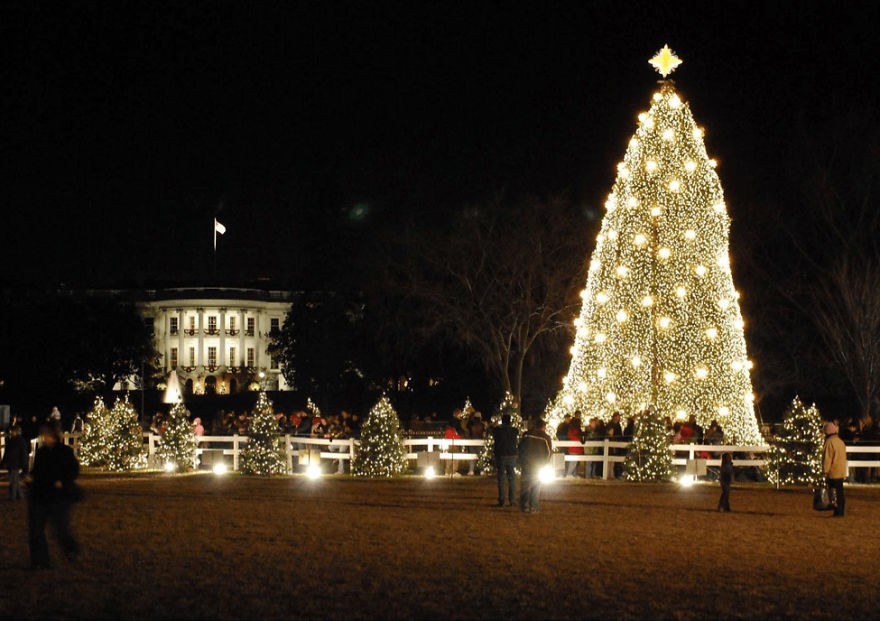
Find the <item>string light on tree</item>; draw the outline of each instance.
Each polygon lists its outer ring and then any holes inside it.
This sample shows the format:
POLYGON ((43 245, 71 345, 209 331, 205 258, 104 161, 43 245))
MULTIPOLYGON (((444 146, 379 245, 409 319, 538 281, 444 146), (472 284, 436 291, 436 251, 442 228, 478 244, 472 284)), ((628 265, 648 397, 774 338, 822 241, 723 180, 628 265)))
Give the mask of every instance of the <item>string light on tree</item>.
POLYGON ((673 476, 672 456, 669 447, 669 438, 663 415, 653 408, 649 408, 637 416, 634 436, 628 448, 624 463, 624 471, 626 479, 636 481, 655 481, 670 480, 673 476))
POLYGON ((772 483, 782 485, 797 484, 818 485, 823 479, 822 464, 823 458, 824 436, 820 412, 814 403, 808 407, 796 396, 784 415, 783 427, 770 449, 768 468, 768 477, 772 483))
POLYGON ((194 467, 197 449, 197 444, 193 425, 189 418, 190 414, 182 403, 178 402, 171 409, 165 421, 163 430, 157 448, 157 453, 169 471, 185 472, 190 470, 194 467))
POLYGON ((137 411, 129 401, 127 393, 124 398, 117 399, 112 409, 108 409, 101 398, 97 398, 92 408, 86 416, 86 423, 78 450, 79 458, 84 465, 115 471, 125 471, 146 467, 146 453, 137 411))
MULTIPOLYGON (((751 381, 747 368, 731 369, 731 362, 748 360, 741 313, 729 265, 729 218, 721 184, 703 141, 704 131, 696 125, 689 106, 670 80, 663 80, 647 111, 638 115, 638 125, 628 146, 607 202, 598 242, 590 260, 597 266, 588 273, 578 325, 584 330, 576 335, 570 368, 559 394, 548 407, 550 422, 557 425, 564 413, 579 409, 606 420, 617 410, 636 414, 644 404, 652 404, 665 416, 678 411, 694 415, 704 428, 715 418, 724 429, 726 442, 763 445, 754 411, 751 381)), ((666 45, 649 61, 666 79, 682 62, 666 45)))
POLYGON ((383 395, 369 413, 361 428, 360 444, 357 446, 351 468, 353 476, 372 478, 389 478, 403 473, 407 469, 406 452, 403 444, 398 416, 387 396, 383 395))
POLYGON ((269 399, 265 391, 260 391, 250 419, 248 434, 250 438, 241 453, 240 466, 242 472, 262 476, 287 473, 287 468, 280 431, 274 412, 272 403, 269 399))

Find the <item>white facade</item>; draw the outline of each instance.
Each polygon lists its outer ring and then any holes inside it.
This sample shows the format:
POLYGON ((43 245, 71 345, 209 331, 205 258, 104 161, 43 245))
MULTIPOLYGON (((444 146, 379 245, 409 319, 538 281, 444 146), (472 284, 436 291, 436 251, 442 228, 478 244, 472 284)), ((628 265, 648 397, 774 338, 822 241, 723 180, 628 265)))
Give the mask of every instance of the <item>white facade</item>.
POLYGON ((278 363, 267 354, 271 331, 280 329, 291 306, 290 292, 218 287, 214 288, 175 288, 146 291, 146 299, 136 304, 146 322, 151 320, 157 350, 161 356, 160 365, 166 375, 176 370, 182 388, 195 394, 228 394, 246 390, 256 383, 268 390, 289 390, 278 363))

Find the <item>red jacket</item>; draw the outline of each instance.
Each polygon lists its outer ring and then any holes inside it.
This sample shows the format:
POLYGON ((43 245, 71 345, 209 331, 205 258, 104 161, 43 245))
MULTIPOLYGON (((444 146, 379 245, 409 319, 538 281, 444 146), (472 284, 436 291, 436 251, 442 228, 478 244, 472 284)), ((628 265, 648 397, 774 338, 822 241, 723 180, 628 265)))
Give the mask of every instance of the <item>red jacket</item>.
POLYGON ((452 426, 447 426, 445 430, 445 439, 462 439, 462 437, 452 426))
MULTIPOLYGON (((568 430, 568 440, 573 441, 582 442, 581 431, 574 426, 570 426, 568 430)), ((584 449, 581 445, 581 447, 569 447, 567 451, 569 454, 573 454, 580 455, 584 454, 584 449)))

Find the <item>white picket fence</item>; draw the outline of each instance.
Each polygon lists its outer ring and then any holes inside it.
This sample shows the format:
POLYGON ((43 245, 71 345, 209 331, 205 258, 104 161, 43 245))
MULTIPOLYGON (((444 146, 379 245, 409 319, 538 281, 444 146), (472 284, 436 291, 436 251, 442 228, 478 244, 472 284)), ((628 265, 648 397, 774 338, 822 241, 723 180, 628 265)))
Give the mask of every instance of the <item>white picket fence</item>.
MULTIPOLYGON (((295 472, 295 466, 339 460, 350 461, 358 440, 354 439, 337 440, 283 435, 283 447, 288 469, 295 472)), ((765 456, 770 446, 752 446, 685 444, 672 444, 670 448, 675 466, 685 466, 699 458, 705 458, 706 467, 719 467, 721 453, 729 452, 734 455, 734 465, 740 467, 764 467, 768 461, 765 456)), ((605 439, 581 443, 576 441, 553 441, 557 469, 562 470, 564 462, 602 462, 603 479, 612 477, 612 464, 624 462, 628 442, 605 439), (567 454, 566 448, 584 448, 585 454, 567 454)), ((450 460, 464 462, 477 460, 480 452, 472 447, 483 447, 484 440, 429 438, 407 438, 403 440, 407 459, 421 463, 441 464, 450 460), (424 453, 432 454, 428 459, 419 456, 424 453)), ((221 461, 237 471, 242 450, 249 440, 248 436, 234 435, 198 436, 198 456, 202 465, 211 465, 221 461)), ((880 468, 880 446, 855 445, 846 447, 850 471, 860 468, 880 468), (874 459, 863 459, 862 455, 870 455, 874 459)), ((144 443, 151 463, 155 463, 160 435, 144 432, 144 443)), ((80 434, 65 432, 64 441, 76 449, 80 434)), ((0 447, 5 446, 5 437, 0 436, 0 447)), ((32 442, 32 459, 37 440, 32 442)))

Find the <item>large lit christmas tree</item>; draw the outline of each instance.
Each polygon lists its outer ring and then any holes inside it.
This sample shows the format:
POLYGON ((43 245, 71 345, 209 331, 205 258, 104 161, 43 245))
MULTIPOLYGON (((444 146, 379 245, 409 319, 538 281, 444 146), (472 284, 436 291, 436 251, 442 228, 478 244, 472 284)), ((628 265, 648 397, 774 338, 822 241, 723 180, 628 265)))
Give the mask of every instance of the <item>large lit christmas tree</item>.
POLYGON ((371 478, 386 478, 401 474, 407 469, 406 453, 401 436, 399 418, 388 398, 383 395, 368 415, 361 428, 360 441, 356 448, 351 468, 352 475, 371 478))
POLYGON ((823 479, 822 465, 823 461, 824 435, 821 417, 818 409, 814 404, 808 407, 796 396, 784 415, 782 430, 778 433, 770 451, 767 473, 771 483, 784 485, 791 484, 818 485, 823 479))
POLYGON ((117 399, 113 409, 108 409, 101 398, 97 398, 92 408, 87 415, 83 434, 78 449, 79 458, 83 465, 117 471, 125 471, 146 466, 146 451, 144 446, 142 429, 139 422, 138 414, 126 395, 123 399, 117 399))
POLYGON ((547 409, 553 425, 577 409, 606 420, 617 410, 634 414, 652 405, 663 415, 681 419, 693 414, 704 428, 715 418, 723 428, 729 443, 763 444, 756 420, 742 318, 730 267, 728 243, 730 221, 714 161, 708 157, 703 141, 703 130, 696 125, 689 107, 666 77, 681 61, 665 46, 652 61, 664 78, 652 99, 650 109, 638 115, 639 124, 620 165, 593 253, 580 316, 575 322, 576 332, 571 365, 560 392, 547 409))
POLYGON ((260 391, 249 424, 249 440, 241 452, 240 468, 243 473, 264 476, 287 473, 287 466, 284 455, 283 443, 272 405, 265 391, 260 391))
POLYGON ((192 422, 189 419, 190 413, 181 402, 177 402, 171 409, 165 422, 164 427, 157 449, 157 453, 164 464, 173 466, 174 470, 185 472, 194 468, 197 448, 197 443, 192 422))

